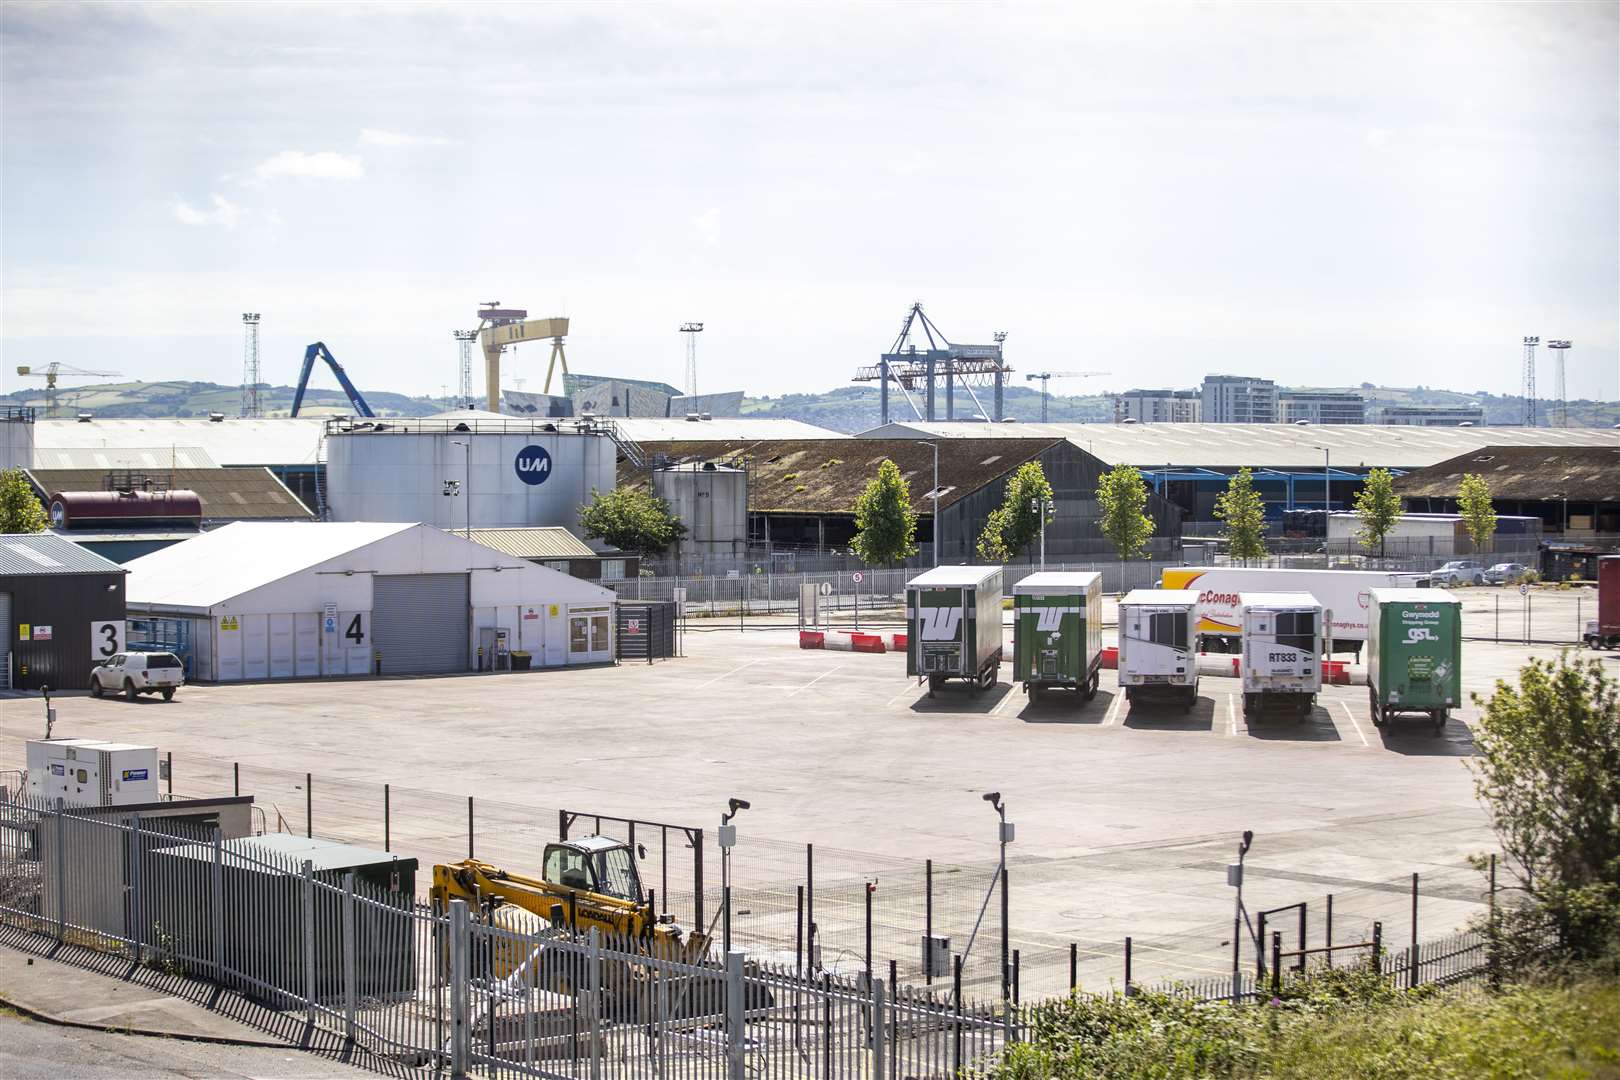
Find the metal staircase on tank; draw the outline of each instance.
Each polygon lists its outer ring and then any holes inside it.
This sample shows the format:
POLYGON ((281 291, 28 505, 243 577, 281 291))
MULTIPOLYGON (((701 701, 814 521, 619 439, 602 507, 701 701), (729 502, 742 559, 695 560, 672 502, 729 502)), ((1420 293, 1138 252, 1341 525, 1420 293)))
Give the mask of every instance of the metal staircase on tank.
POLYGON ((325 438, 324 432, 318 444, 314 481, 316 501, 315 512, 318 521, 328 521, 328 509, 325 498, 324 489, 324 480, 327 461, 325 453, 325 438))
POLYGON ((597 420, 593 423, 602 429, 615 444, 617 448, 633 466, 639 468, 644 465, 646 457, 644 449, 630 437, 620 432, 612 421, 597 420))

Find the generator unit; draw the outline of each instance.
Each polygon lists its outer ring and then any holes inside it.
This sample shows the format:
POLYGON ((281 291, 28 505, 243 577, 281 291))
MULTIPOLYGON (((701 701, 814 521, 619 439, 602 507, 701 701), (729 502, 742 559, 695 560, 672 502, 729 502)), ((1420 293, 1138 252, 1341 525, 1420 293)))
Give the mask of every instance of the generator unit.
POLYGON ((1371 717, 1375 727, 1384 727, 1393 715, 1418 714, 1432 721, 1434 734, 1441 734, 1451 709, 1463 702, 1460 675, 1462 649, 1461 600, 1443 590, 1372 590, 1370 594, 1368 676, 1371 717))
POLYGON ((1319 658, 1323 648, 1324 608, 1309 592, 1244 593, 1239 596, 1242 631, 1242 681, 1244 715, 1253 716, 1269 705, 1284 705, 1302 717, 1310 714, 1322 681, 1322 665, 1319 658))
POLYGON ((1097 692, 1101 662, 1102 603, 1100 574, 1092 572, 1041 571, 1027 576, 1013 587, 1015 640, 1014 678, 1022 682, 1031 700, 1037 702, 1048 688, 1076 689, 1079 703, 1090 701, 1097 692))
POLYGON ((1189 713, 1197 701, 1196 609, 1199 598, 1196 590, 1134 589, 1119 601, 1118 681, 1127 701, 1134 702, 1150 696, 1178 703, 1189 713))
POLYGON ((950 678, 973 680, 975 691, 991 687, 997 681, 1003 650, 1002 622, 1003 574, 1001 566, 936 566, 906 583, 908 637, 907 676, 928 679, 930 697, 950 678))
POLYGON ((29 740, 26 745, 27 789, 28 796, 53 802, 59 798, 69 805, 94 806, 123 806, 160 802, 158 753, 155 747, 87 739, 29 740))

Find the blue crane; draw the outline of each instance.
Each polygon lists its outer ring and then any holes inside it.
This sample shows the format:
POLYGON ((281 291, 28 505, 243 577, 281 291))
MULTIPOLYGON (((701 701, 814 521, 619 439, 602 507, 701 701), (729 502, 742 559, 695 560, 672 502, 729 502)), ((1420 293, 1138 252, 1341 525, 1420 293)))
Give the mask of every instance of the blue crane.
POLYGON ((374 419, 375 414, 323 342, 315 342, 306 348, 301 371, 296 387, 290 416, 298 417, 315 361, 319 356, 330 367, 350 403, 361 416, 374 419))

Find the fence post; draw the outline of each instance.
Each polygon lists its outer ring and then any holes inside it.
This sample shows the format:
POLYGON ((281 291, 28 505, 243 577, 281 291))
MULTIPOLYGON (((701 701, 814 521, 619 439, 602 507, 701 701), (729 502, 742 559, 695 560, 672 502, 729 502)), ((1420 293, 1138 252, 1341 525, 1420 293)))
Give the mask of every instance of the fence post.
POLYGON ((358 991, 357 980, 357 946, 355 922, 355 873, 351 870, 344 874, 342 922, 342 945, 345 1023, 345 1041, 351 1043, 355 1042, 356 1032, 358 991))
POLYGON ((739 948, 733 948, 726 955, 726 999, 728 1062, 728 1075, 731 1080, 745 1080, 744 1029, 744 986, 743 973, 744 951, 739 948))
POLYGON ((466 901, 454 898, 449 904, 450 1001, 451 1015, 450 1061, 451 1077, 459 1079, 468 1076, 470 1031, 469 1016, 470 967, 469 960, 469 918, 466 901))
POLYGON ((55 871, 57 910, 57 930, 56 935, 59 942, 65 941, 66 913, 66 873, 65 800, 58 796, 55 807, 56 821, 55 835, 56 843, 56 864, 55 871))
POLYGON ((961 1070, 962 1042, 962 1030, 961 1019, 963 1011, 962 992, 962 956, 956 953, 953 957, 953 996, 956 1021, 954 1025, 952 1063, 952 1076, 959 1075, 961 1070))
POLYGON ((885 1053, 888 1045, 886 1013, 886 987, 883 979, 873 981, 871 1002, 872 1012, 872 1061, 871 1072, 872 1080, 885 1080, 885 1053))
POLYGON ((233 762, 233 795, 239 797, 241 793, 240 790, 240 762, 233 762))
POLYGON ((1078 948, 1077 943, 1071 942, 1069 949, 1069 989, 1071 993, 1076 989, 1077 985, 1078 948))
POLYGON ((316 922, 315 899, 316 894, 312 860, 304 860, 302 867, 302 889, 304 934, 303 955, 304 994, 306 1001, 306 1016, 308 1025, 313 1028, 316 1018, 317 985, 315 960, 316 954, 316 922))
POLYGON ((1326 897, 1325 942, 1326 949, 1325 954, 1326 965, 1331 968, 1333 964, 1333 894, 1329 893, 1326 897))
POLYGON ((1413 872, 1411 883, 1411 932, 1410 943, 1415 947, 1418 942, 1418 911, 1419 889, 1419 873, 1413 872))
POLYGON ((694 878, 694 926, 704 926, 703 897, 704 885, 703 862, 703 829, 692 829, 694 878))
MULTIPOLYGON (((601 952, 601 932, 598 926, 593 925, 590 929, 588 944, 587 982, 589 1003, 590 1068, 589 1073, 591 1080, 600 1080, 602 1059, 601 1030, 602 997, 601 974, 602 961, 601 952)), ((494 1041, 494 1015, 492 1011, 490 1019, 492 1044, 494 1041)))
POLYGON ((1375 974, 1382 975, 1382 926, 1381 921, 1375 921, 1373 925, 1372 952, 1373 965, 1375 974))
POLYGON ((312 774, 306 772, 306 838, 312 838, 312 774))
MULTIPOLYGON (((469 795, 467 801, 468 847, 468 860, 474 859, 474 797, 469 795)), ((632 854, 634 850, 632 838, 632 854)))
POLYGON ((391 849, 391 784, 384 783, 384 851, 388 853, 391 849))
POLYGON ((1498 955, 1497 914, 1496 894, 1497 890, 1497 857, 1494 853, 1490 856, 1489 869, 1488 921, 1490 932, 1487 939, 1488 951, 1487 962, 1490 984, 1494 990, 1499 984, 1498 955))
POLYGON ((1414 943, 1409 946, 1407 959, 1408 973, 1408 989, 1415 989, 1418 984, 1418 967, 1420 952, 1420 946, 1414 943))
POLYGON ((210 914, 211 930, 211 946, 213 953, 213 973, 215 981, 221 983, 225 982, 224 943, 224 914, 222 844, 222 831, 217 825, 212 829, 211 846, 210 914))
POLYGON ((816 926, 814 918, 814 865, 813 844, 806 843, 806 878, 805 895, 807 968, 813 971, 816 967, 816 926))
POLYGON ((1281 985, 1281 931, 1273 931, 1271 941, 1272 963, 1271 977, 1272 991, 1274 997, 1280 993, 1281 985))
MULTIPOLYGON (((925 861, 925 937, 926 943, 931 943, 933 936, 933 870, 931 857, 925 861)), ((931 985, 933 972, 932 967, 932 952, 928 951, 929 962, 924 966, 925 985, 931 985)))
POLYGON ((167 775, 167 792, 172 798, 173 792, 174 777, 173 760, 173 751, 166 752, 167 775))
MULTIPOLYGON (((1126 997, 1132 996, 1132 938, 1128 935, 1124 940, 1124 993, 1126 997)), ((1071 991, 1073 987, 1073 945, 1071 945, 1071 991)))
POLYGON ((135 813, 130 820, 130 827, 127 837, 128 841, 127 864, 129 868, 129 888, 128 927, 135 964, 143 963, 143 933, 144 919, 142 911, 143 900, 141 878, 140 815, 135 813))

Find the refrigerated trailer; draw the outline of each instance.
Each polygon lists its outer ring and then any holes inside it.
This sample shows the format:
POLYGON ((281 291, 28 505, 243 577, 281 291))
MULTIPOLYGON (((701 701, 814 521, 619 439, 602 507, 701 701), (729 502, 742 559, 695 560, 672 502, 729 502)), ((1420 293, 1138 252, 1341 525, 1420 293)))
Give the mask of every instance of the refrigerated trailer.
POLYGON ((1118 681, 1128 702, 1153 698, 1180 703, 1189 712, 1197 700, 1198 679, 1195 640, 1197 594, 1191 591, 1135 589, 1119 600, 1118 623, 1119 628, 1118 681))
POLYGON ((1598 617, 1593 620, 1588 620, 1584 628, 1583 639, 1590 648, 1614 650, 1620 647, 1620 556, 1603 556, 1598 559, 1597 573, 1598 587, 1598 617))
POLYGON ((1460 666, 1462 649, 1461 600, 1441 590, 1396 590, 1373 590, 1367 667, 1372 723, 1382 728, 1394 714, 1421 714, 1432 720, 1436 736, 1442 732, 1451 708, 1461 702, 1460 666))
POLYGON ((1241 593, 1239 600, 1241 626, 1243 710, 1246 717, 1256 715, 1268 707, 1282 705, 1302 716, 1309 715, 1321 686, 1322 666, 1319 657, 1323 647, 1323 606, 1308 592, 1270 593, 1241 593))
POLYGON ((995 685, 1003 652, 1002 621, 1002 567, 962 566, 935 567, 906 583, 907 626, 907 675, 928 680, 930 697, 949 679, 972 680, 975 691, 995 685))
POLYGON ((1042 571, 1026 577, 1014 585, 1014 674, 1034 702, 1049 688, 1075 689, 1081 704, 1094 698, 1100 678, 1102 605, 1101 578, 1099 573, 1042 571))
POLYGON ((1367 610, 1371 588, 1413 588, 1426 579, 1420 574, 1364 571, 1281 569, 1226 567, 1167 567, 1161 575, 1161 587, 1194 590, 1198 597, 1197 624, 1201 652, 1240 652, 1242 631, 1238 598, 1243 592, 1309 592, 1325 611, 1332 612, 1331 638, 1335 648, 1358 653, 1368 637, 1367 610))

